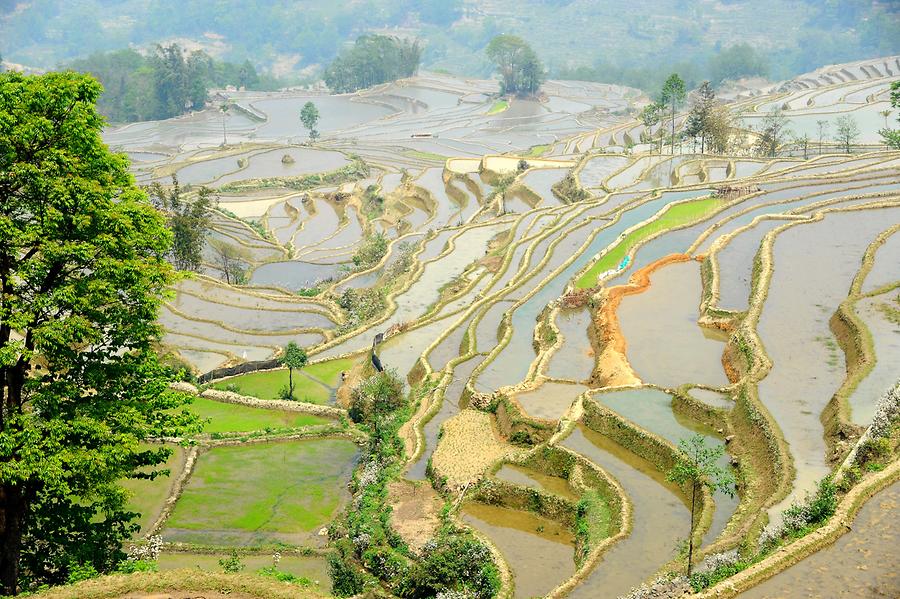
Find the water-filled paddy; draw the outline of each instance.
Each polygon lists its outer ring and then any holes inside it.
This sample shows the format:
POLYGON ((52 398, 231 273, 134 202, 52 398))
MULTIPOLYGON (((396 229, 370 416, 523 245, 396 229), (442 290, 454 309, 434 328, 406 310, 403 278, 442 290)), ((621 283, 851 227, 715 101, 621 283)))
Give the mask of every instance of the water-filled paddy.
POLYGON ((778 424, 790 448, 796 470, 793 492, 771 511, 781 510, 814 486, 816 481, 829 472, 820 416, 845 375, 841 357, 829 325, 830 317, 846 295, 866 247, 883 229, 886 222, 897 222, 900 217, 900 208, 833 213, 820 222, 790 228, 777 237, 774 248, 774 271, 757 329, 766 351, 773 363, 772 369, 759 384, 759 396, 778 424))
POLYGON ((562 444, 583 455, 602 468, 617 480, 633 504, 633 526, 630 535, 610 547, 585 580, 574 589, 570 596, 582 598, 615 597, 625 593, 648 578, 665 563, 675 557, 678 541, 689 533, 690 514, 674 486, 650 464, 586 427, 579 425, 562 444))
POLYGON ((513 574, 515 586, 515 597, 527 598, 544 595, 575 572, 573 534, 560 524, 528 512, 523 512, 506 508, 475 503, 467 503, 460 512, 462 520, 488 537, 499 549, 508 563, 513 574))
POLYGON ((729 384, 720 360, 725 340, 723 334, 698 325, 701 284, 699 264, 694 261, 666 265, 650 275, 650 288, 641 293, 623 297, 618 312, 619 324, 627 346, 627 357, 638 376, 645 382, 672 388, 688 382, 701 383, 716 387, 729 384))
POLYGON ((276 542, 319 545, 322 539, 317 534, 319 527, 326 525, 348 497, 344 487, 355 464, 357 449, 350 441, 325 439, 284 443, 264 443, 241 446, 214 447, 202 455, 163 532, 163 539, 212 545, 247 545, 276 542))

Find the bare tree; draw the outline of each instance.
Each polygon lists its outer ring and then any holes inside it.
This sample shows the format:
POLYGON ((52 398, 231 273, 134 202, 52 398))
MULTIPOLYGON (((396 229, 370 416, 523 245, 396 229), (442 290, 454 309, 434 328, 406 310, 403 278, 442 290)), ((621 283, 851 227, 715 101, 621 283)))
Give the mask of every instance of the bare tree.
POLYGON ((849 154, 852 144, 860 136, 860 130, 853 116, 849 115, 840 116, 836 121, 836 140, 843 145, 845 149, 845 153, 849 154))
POLYGON ((246 269, 245 265, 249 262, 249 253, 246 249, 223 240, 215 239, 211 239, 209 244, 214 256, 215 264, 222 272, 225 278, 226 283, 230 284, 244 284, 246 277, 246 269))

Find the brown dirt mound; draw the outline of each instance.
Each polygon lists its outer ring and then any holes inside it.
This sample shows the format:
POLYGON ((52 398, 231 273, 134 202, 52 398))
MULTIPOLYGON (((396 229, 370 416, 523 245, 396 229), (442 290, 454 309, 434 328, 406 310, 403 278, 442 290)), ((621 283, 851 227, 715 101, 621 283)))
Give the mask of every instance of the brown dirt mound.
POLYGON ((388 502, 392 508, 391 519, 391 526, 404 540, 414 552, 418 553, 424 545, 434 534, 440 524, 440 514, 443 504, 441 499, 429 484, 424 483, 418 484, 403 480, 398 480, 390 484, 388 488, 388 502))

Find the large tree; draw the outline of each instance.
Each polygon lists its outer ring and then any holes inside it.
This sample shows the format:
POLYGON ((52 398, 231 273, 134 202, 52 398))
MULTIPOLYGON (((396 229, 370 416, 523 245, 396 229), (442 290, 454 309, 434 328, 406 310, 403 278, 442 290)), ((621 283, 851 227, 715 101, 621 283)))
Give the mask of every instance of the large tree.
POLYGON ((195 198, 186 198, 179 184, 177 177, 173 176, 171 188, 165 188, 156 181, 147 188, 151 203, 166 216, 168 226, 173 234, 173 242, 168 253, 169 258, 177 269, 196 272, 202 267, 203 249, 210 226, 211 216, 209 210, 214 201, 213 191, 205 187, 200 187, 195 198))
POLYGON ((678 74, 673 73, 665 82, 660 94, 660 103, 670 108, 671 134, 672 154, 674 154, 675 138, 675 118, 677 109, 683 104, 686 96, 686 87, 684 82, 678 74))
POLYGON ((192 419, 176 409, 185 399, 167 389, 167 372, 157 362, 153 347, 160 336, 155 317, 175 273, 165 258, 173 239, 161 216, 134 185, 125 156, 110 153, 99 137, 104 122, 94 107, 102 88, 92 77, 69 72, 32 76, 4 72, 0 79, 0 382, 0 595, 46 583, 64 582, 69 568, 90 566, 100 572, 108 570, 122 557, 121 541, 137 529, 125 507, 126 494, 116 483, 123 478, 154 476, 169 452, 161 447, 148 449, 145 440, 181 434, 192 419))
POLYGON ((539 89, 546 76, 544 68, 536 54, 526 42, 517 36, 506 34, 495 36, 488 45, 485 51, 488 57, 497 65, 501 78, 501 94, 535 95, 539 89))
POLYGON ((711 130, 711 120, 714 109, 716 105, 716 98, 714 90, 708 81, 704 81, 692 98, 691 107, 688 116, 685 128, 687 134, 695 138, 699 137, 701 142, 701 153, 704 153, 706 149, 706 142, 711 130))

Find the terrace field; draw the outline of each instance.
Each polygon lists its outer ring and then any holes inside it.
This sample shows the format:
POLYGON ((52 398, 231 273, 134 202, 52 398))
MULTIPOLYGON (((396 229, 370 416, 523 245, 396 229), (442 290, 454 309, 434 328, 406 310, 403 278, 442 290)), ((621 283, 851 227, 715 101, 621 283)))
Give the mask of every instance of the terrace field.
POLYGON ((662 147, 636 115, 648 100, 634 89, 582 82, 550 81, 536 100, 498 95, 496 82, 429 73, 344 96, 317 96, 299 92, 223 92, 234 103, 265 117, 230 133, 227 147, 207 129, 185 130, 176 120, 107 130, 106 141, 123 152, 153 152, 154 162, 133 161, 132 170, 145 181, 178 169, 220 193, 210 240, 226 236, 246 249, 244 284, 229 284, 209 251, 201 275, 183 281, 161 315, 162 346, 194 376, 192 411, 208 421, 202 432, 182 441, 170 462, 171 477, 128 484, 143 528, 135 543, 160 534, 165 544, 161 565, 217 569, 212 558, 238 548, 255 569, 277 547, 295 562, 284 570, 322 579, 328 557, 349 552, 374 589, 394 595, 389 565, 417 563, 443 530, 468 531, 489 548, 503 597, 619 597, 652 582, 654 596, 728 596, 787 588, 838 547, 871 542, 876 560, 869 574, 844 550, 832 580, 896 595, 900 590, 885 566, 897 550, 872 530, 890 509, 878 497, 896 498, 899 427, 879 432, 878 422, 896 407, 900 271, 900 153, 879 144, 877 120, 900 66, 897 56, 828 67, 778 84, 756 82, 722 97, 736 129, 727 152, 700 154, 689 139, 662 147), (353 399, 378 366, 396 373, 408 401, 389 424, 396 432, 382 464, 360 449, 384 432, 365 424, 353 399), (804 134, 818 120, 854 115, 862 132, 849 151, 834 139, 802 147, 785 139, 770 156, 758 152, 759 124, 782 105, 787 125, 804 134), (693 491, 666 478, 684 454, 678 443, 695 435, 720 452, 714 463, 739 482, 730 489, 693 491), (322 105, 323 138, 297 145, 297 112, 310 97, 322 105), (293 373, 295 402, 280 400, 289 372, 278 363, 291 340, 306 349, 310 363, 293 373), (832 488, 831 514, 817 520, 792 505, 832 488), (381 515, 366 536, 348 538, 347 525, 371 510, 381 515), (688 561, 675 547, 692 537, 694 576, 683 578, 688 561), (274 158, 297 156, 292 169, 274 158), (387 535, 391 519, 406 519, 387 535))

